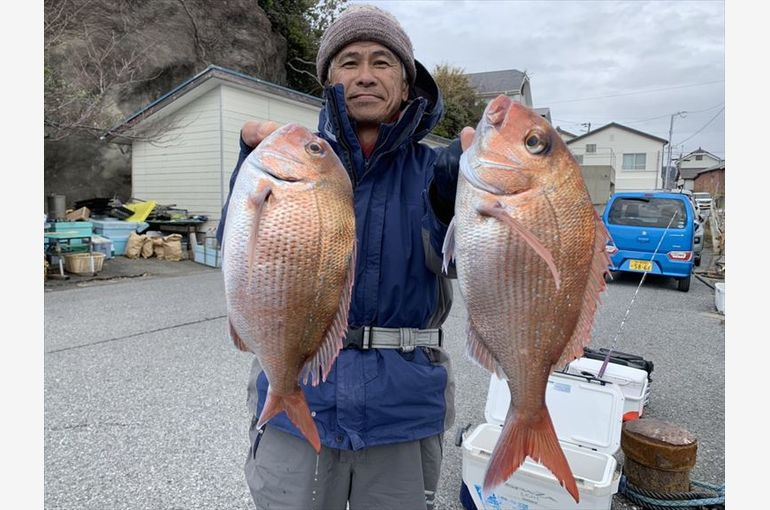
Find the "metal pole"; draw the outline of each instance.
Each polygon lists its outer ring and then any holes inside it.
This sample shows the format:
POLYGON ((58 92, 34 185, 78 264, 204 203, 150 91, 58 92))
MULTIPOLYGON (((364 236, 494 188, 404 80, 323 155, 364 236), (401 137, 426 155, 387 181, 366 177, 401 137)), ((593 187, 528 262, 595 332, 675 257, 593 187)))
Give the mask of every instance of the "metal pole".
POLYGON ((675 116, 686 116, 687 111, 680 111, 671 115, 670 124, 669 138, 668 143, 668 160, 665 168, 664 181, 664 189, 669 189, 669 171, 671 162, 672 152, 672 147, 671 143, 673 130, 673 124, 675 116))

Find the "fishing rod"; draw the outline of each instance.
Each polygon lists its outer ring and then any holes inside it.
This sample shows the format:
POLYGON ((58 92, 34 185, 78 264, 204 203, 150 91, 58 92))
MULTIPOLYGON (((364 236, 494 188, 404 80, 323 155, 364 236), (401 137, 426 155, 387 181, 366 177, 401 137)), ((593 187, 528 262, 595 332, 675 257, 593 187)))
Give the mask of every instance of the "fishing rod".
MULTIPOLYGON (((616 333, 610 348, 607 352, 602 365, 597 375, 600 380, 602 378, 607 367, 612 353, 614 351, 621 333, 629 316, 639 290, 644 282, 649 270, 645 270, 635 291, 632 297, 624 316, 616 333)), ((657 254, 664 238, 679 211, 675 210, 659 241, 657 246, 650 260, 652 262, 657 254)), ((652 268, 652 263, 649 267, 652 268)))

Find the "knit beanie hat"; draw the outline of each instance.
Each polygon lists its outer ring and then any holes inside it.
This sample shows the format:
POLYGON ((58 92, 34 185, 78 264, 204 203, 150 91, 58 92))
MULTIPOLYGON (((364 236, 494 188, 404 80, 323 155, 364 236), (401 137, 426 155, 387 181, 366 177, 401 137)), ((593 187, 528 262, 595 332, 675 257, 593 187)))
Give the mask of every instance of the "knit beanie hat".
POLYGON ((376 7, 368 5, 356 5, 348 8, 329 26, 322 36, 316 62, 318 79, 322 83, 326 83, 330 63, 339 51, 351 43, 361 41, 372 41, 383 45, 395 53, 405 68, 409 84, 413 86, 416 75, 412 43, 396 18, 389 13, 376 7))

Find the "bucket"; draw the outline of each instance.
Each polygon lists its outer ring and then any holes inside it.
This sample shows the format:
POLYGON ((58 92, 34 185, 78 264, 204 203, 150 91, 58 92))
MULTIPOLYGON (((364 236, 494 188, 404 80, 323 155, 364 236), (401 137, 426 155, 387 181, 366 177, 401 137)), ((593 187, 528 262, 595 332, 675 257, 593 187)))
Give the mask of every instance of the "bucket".
POLYGON ((720 313, 725 314, 725 283, 721 282, 717 282, 715 285, 715 304, 716 308, 720 313))
POLYGON ((47 199, 48 220, 51 221, 61 220, 65 218, 66 212, 66 196, 58 194, 48 194, 47 199))

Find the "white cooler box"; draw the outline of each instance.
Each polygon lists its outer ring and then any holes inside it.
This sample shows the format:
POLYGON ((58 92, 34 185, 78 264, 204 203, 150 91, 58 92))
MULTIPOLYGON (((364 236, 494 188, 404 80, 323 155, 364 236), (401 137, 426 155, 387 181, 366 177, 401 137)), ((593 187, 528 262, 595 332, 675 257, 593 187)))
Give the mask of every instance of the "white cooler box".
POLYGON ((462 477, 478 510, 527 510, 610 509, 613 496, 618 490, 620 474, 614 454, 620 446, 624 396, 618 385, 555 371, 549 378, 546 394, 546 403, 562 448, 575 478, 580 496, 578 505, 547 468, 527 457, 524 462, 508 480, 482 499, 481 490, 488 462, 502 429, 510 401, 510 394, 506 383, 492 374, 485 409, 486 423, 479 425, 463 438, 462 477))
MULTIPOLYGON (((617 364, 609 362, 602 378, 619 386, 625 397, 624 413, 638 413, 637 417, 630 414, 629 419, 642 417, 644 406, 648 404, 650 391, 648 375, 646 371, 641 369, 617 364)), ((583 357, 575 360, 566 366, 565 372, 575 374, 597 376, 604 361, 583 357)))

